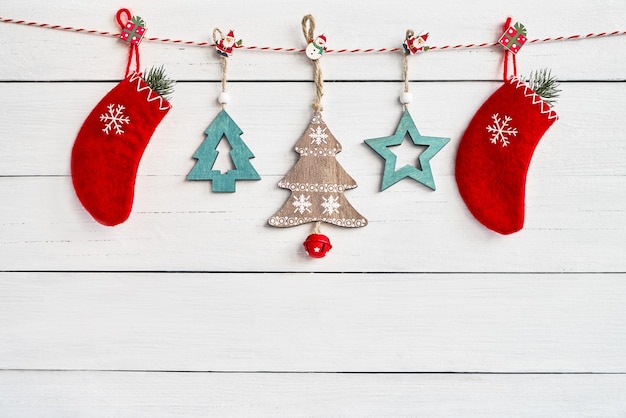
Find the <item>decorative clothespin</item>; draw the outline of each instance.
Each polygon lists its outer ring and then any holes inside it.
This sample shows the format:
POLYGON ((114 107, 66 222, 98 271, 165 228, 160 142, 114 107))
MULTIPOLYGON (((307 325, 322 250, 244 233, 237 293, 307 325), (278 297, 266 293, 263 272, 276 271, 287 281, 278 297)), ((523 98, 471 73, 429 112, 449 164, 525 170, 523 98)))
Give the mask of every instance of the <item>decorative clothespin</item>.
POLYGON ((501 37, 498 42, 508 50, 512 52, 513 54, 517 54, 521 48, 527 41, 527 31, 524 25, 517 21, 513 26, 509 26, 505 32, 501 37))
POLYGON ((407 30, 406 38, 403 44, 403 47, 407 55, 413 55, 421 51, 425 52, 429 50, 430 46, 424 45, 428 38, 429 34, 430 33, 422 34, 415 36, 413 30, 407 30))
POLYGON ((118 12, 117 19, 121 25, 121 15, 127 13, 128 20, 122 28, 122 32, 119 38, 133 45, 139 45, 145 34, 147 30, 145 22, 142 18, 138 16, 134 16, 130 17, 130 15, 127 9, 122 9, 118 12))
POLYGON ((229 57, 232 53, 234 48, 242 48, 242 39, 236 40, 233 30, 229 30, 228 34, 224 37, 221 31, 215 27, 213 36, 217 53, 225 57, 229 57), (216 36, 219 35, 219 38, 216 36))
POLYGON ((310 39, 308 44, 305 50, 307 57, 312 60, 318 60, 326 50, 326 42, 327 40, 325 34, 321 34, 314 39, 310 39))

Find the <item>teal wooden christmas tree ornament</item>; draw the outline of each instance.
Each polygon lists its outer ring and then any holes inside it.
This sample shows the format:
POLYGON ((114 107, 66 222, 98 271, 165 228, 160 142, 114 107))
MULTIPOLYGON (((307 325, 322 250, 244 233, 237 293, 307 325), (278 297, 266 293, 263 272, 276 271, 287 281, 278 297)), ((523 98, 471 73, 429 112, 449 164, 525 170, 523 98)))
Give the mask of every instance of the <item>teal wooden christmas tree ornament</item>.
POLYGON ((449 138, 426 136, 421 135, 416 126, 408 110, 405 109, 394 135, 378 138, 368 139, 364 142, 385 160, 384 170, 381 187, 381 192, 404 178, 409 177, 425 185, 435 191, 435 185, 430 165, 430 160, 449 142, 449 138), (408 135, 414 145, 428 146, 419 156, 418 160, 420 168, 408 165, 396 169, 396 164, 397 156, 388 147, 400 145, 408 135))
MULTIPOLYGON (((215 28, 213 32, 213 39, 221 61, 222 77, 222 90, 217 99, 223 109, 205 130, 206 138, 195 152, 193 156, 197 161, 188 175, 186 180, 212 180, 212 192, 235 192, 236 180, 260 180, 260 176, 249 161, 255 156, 241 138, 243 132, 230 116, 224 109, 226 105, 230 100, 230 95, 226 92, 227 78, 227 61, 234 48, 241 47, 241 40, 235 41, 234 33, 231 29, 225 37, 220 29, 215 28), (229 146, 228 156, 234 168, 222 172, 214 167, 219 154, 218 147, 222 141, 226 141, 229 146)), ((226 157, 222 155, 220 159, 226 157)))
POLYGON ((235 192, 237 180, 260 180, 260 176, 249 161, 255 156, 241 138, 243 132, 226 111, 222 110, 205 130, 206 138, 195 152, 193 156, 197 161, 188 175, 186 180, 212 180, 212 192, 235 192), (223 138, 227 140, 231 148, 229 155, 235 168, 223 173, 219 170, 214 170, 213 167, 219 154, 217 147, 223 138))

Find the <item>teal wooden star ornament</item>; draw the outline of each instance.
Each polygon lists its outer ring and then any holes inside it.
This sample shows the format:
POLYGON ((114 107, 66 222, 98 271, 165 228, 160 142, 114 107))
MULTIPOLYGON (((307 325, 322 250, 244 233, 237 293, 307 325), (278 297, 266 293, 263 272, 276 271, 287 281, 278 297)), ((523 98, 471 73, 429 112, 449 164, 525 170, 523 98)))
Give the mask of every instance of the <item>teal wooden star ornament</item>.
POLYGON ((383 158, 385 162, 383 176, 381 186, 381 192, 407 176, 417 181, 434 190, 435 190, 435 185, 430 165, 430 160, 449 142, 449 138, 440 137, 424 136, 420 134, 408 110, 405 109, 394 135, 386 137, 366 139, 365 143, 383 158), (428 146, 418 157, 419 164, 421 168, 414 166, 406 165, 396 170, 396 164, 397 156, 388 147, 400 145, 408 134, 414 145, 428 146))

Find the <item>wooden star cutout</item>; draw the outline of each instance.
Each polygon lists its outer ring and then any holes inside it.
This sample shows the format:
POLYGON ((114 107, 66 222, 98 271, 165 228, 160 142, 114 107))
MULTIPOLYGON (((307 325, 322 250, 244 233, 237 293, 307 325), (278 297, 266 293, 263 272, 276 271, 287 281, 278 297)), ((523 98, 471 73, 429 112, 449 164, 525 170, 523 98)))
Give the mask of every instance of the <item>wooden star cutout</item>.
POLYGON ((430 165, 430 160, 449 142, 449 138, 440 137, 422 136, 419 132, 408 110, 404 110, 403 114, 394 135, 386 137, 368 139, 364 142, 381 156, 385 161, 384 169, 381 187, 381 192, 407 176, 417 181, 434 190, 435 190, 435 185, 430 165), (415 145, 420 145, 429 146, 419 155, 418 159, 421 169, 414 166, 406 165, 397 170, 395 169, 397 157, 388 147, 400 145, 403 141, 407 134, 415 145))

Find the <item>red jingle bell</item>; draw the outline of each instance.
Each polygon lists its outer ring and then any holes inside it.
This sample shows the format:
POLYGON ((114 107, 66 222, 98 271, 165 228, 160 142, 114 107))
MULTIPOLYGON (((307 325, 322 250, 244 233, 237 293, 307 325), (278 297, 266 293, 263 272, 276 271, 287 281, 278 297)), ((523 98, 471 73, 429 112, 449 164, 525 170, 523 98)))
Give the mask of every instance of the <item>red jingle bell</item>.
POLYGON ((303 244, 307 253, 310 257, 317 258, 321 258, 325 256, 328 251, 332 248, 332 246, 328 237, 322 234, 312 234, 308 236, 303 244))

